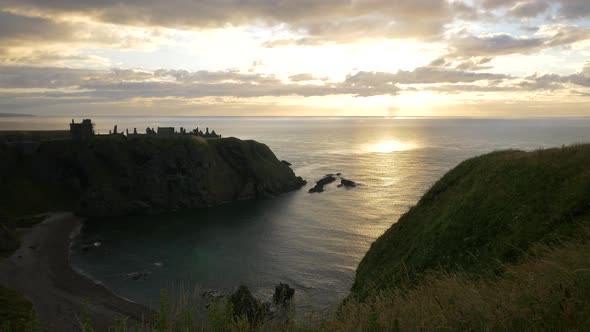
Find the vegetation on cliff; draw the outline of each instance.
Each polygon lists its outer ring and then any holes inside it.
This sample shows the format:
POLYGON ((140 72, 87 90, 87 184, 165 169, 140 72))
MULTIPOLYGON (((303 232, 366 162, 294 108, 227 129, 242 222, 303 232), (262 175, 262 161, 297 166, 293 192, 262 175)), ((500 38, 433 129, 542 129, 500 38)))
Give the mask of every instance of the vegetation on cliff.
POLYGON ((266 145, 253 141, 244 141, 234 138, 213 139, 209 140, 195 137, 183 137, 166 139, 146 138, 132 140, 116 137, 100 137, 87 141, 64 140, 43 142, 36 147, 0 145, 0 158, 4 161, 0 166, 0 174, 2 209, 12 215, 57 209, 75 209, 81 214, 91 216, 106 216, 212 206, 235 200, 249 199, 273 196, 302 187, 304 183, 285 163, 280 162, 266 145))
POLYGON ((13 290, 2 287, 0 287, 0 331, 40 331, 41 329, 33 307, 30 301, 25 298, 19 293, 13 290))
POLYGON ((352 293, 362 298, 370 291, 398 286, 406 281, 413 282, 420 279, 420 275, 429 270, 462 271, 480 276, 501 274, 503 263, 517 263, 534 244, 552 245, 565 238, 575 237, 580 234, 579 229, 590 222, 590 144, 529 152, 515 151, 495 152, 465 161, 442 177, 419 201, 373 244, 359 265, 352 293))
POLYGON ((500 264, 503 270, 502 274, 486 278, 474 278, 474 273, 433 271, 424 273, 421 278, 410 287, 399 287, 378 291, 362 300, 350 298, 341 306, 335 316, 323 322, 320 329, 327 331, 441 331, 584 331, 590 324, 590 255, 589 229, 581 229, 580 239, 566 241, 557 246, 534 245, 518 264, 500 264))

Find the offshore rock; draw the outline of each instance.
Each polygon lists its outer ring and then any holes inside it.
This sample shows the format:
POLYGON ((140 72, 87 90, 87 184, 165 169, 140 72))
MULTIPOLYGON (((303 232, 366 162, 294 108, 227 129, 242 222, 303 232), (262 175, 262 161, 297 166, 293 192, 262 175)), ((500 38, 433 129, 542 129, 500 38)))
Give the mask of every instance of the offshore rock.
POLYGON ((320 193, 324 191, 324 186, 333 182, 336 181, 336 177, 332 174, 327 174, 325 177, 317 181, 315 186, 307 191, 310 193, 320 193))
POLYGON ((273 297, 273 301, 275 305, 286 305, 293 297, 295 293, 295 289, 291 287, 287 284, 280 283, 279 285, 275 286, 275 291, 273 297))
POLYGON ((339 187, 352 188, 357 186, 357 184, 353 181, 343 178, 342 177, 341 182, 338 186, 339 187))

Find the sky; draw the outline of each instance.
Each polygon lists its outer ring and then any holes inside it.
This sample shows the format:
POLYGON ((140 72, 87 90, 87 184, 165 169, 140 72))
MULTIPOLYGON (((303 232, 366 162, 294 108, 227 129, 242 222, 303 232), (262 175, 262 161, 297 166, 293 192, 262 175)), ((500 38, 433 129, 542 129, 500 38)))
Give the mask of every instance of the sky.
POLYGON ((103 115, 312 116, 564 116, 590 115, 590 0, 532 0, 518 1, 496 0, 183 0, 0 0, 0 113, 82 116, 103 115))

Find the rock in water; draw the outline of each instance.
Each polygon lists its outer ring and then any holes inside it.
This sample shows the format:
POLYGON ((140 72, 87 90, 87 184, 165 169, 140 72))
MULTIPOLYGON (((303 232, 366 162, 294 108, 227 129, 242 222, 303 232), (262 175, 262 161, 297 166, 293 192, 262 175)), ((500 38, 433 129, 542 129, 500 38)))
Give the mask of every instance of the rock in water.
POLYGON ((273 296, 273 300, 276 306, 277 305, 284 305, 292 299, 294 295, 295 291, 296 290, 292 288, 287 284, 280 283, 279 285, 275 286, 275 291, 273 296))
POLYGON ((312 193, 320 193, 324 191, 324 186, 335 181, 336 181, 336 176, 335 178, 333 174, 329 174, 315 183, 317 184, 307 192, 312 193))
POLYGON ((358 186, 357 185, 354 181, 348 180, 342 177, 341 182, 338 186, 338 187, 342 187, 351 188, 358 186))

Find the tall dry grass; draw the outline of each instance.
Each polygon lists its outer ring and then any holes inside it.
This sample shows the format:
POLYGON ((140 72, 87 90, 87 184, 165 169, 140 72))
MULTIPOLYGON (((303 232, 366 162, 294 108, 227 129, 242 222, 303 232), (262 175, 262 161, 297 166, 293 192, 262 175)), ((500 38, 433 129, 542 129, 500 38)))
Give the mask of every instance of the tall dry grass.
POLYGON ((505 273, 491 280, 475 280, 472 276, 460 272, 450 273, 428 273, 418 285, 408 289, 398 289, 382 292, 370 297, 364 303, 352 299, 344 303, 335 317, 324 322, 318 329, 328 331, 413 331, 419 330, 521 331, 525 330, 544 331, 582 331, 590 329, 590 244, 584 240, 575 240, 553 249, 545 247, 536 247, 533 254, 517 265, 505 265, 505 273))

